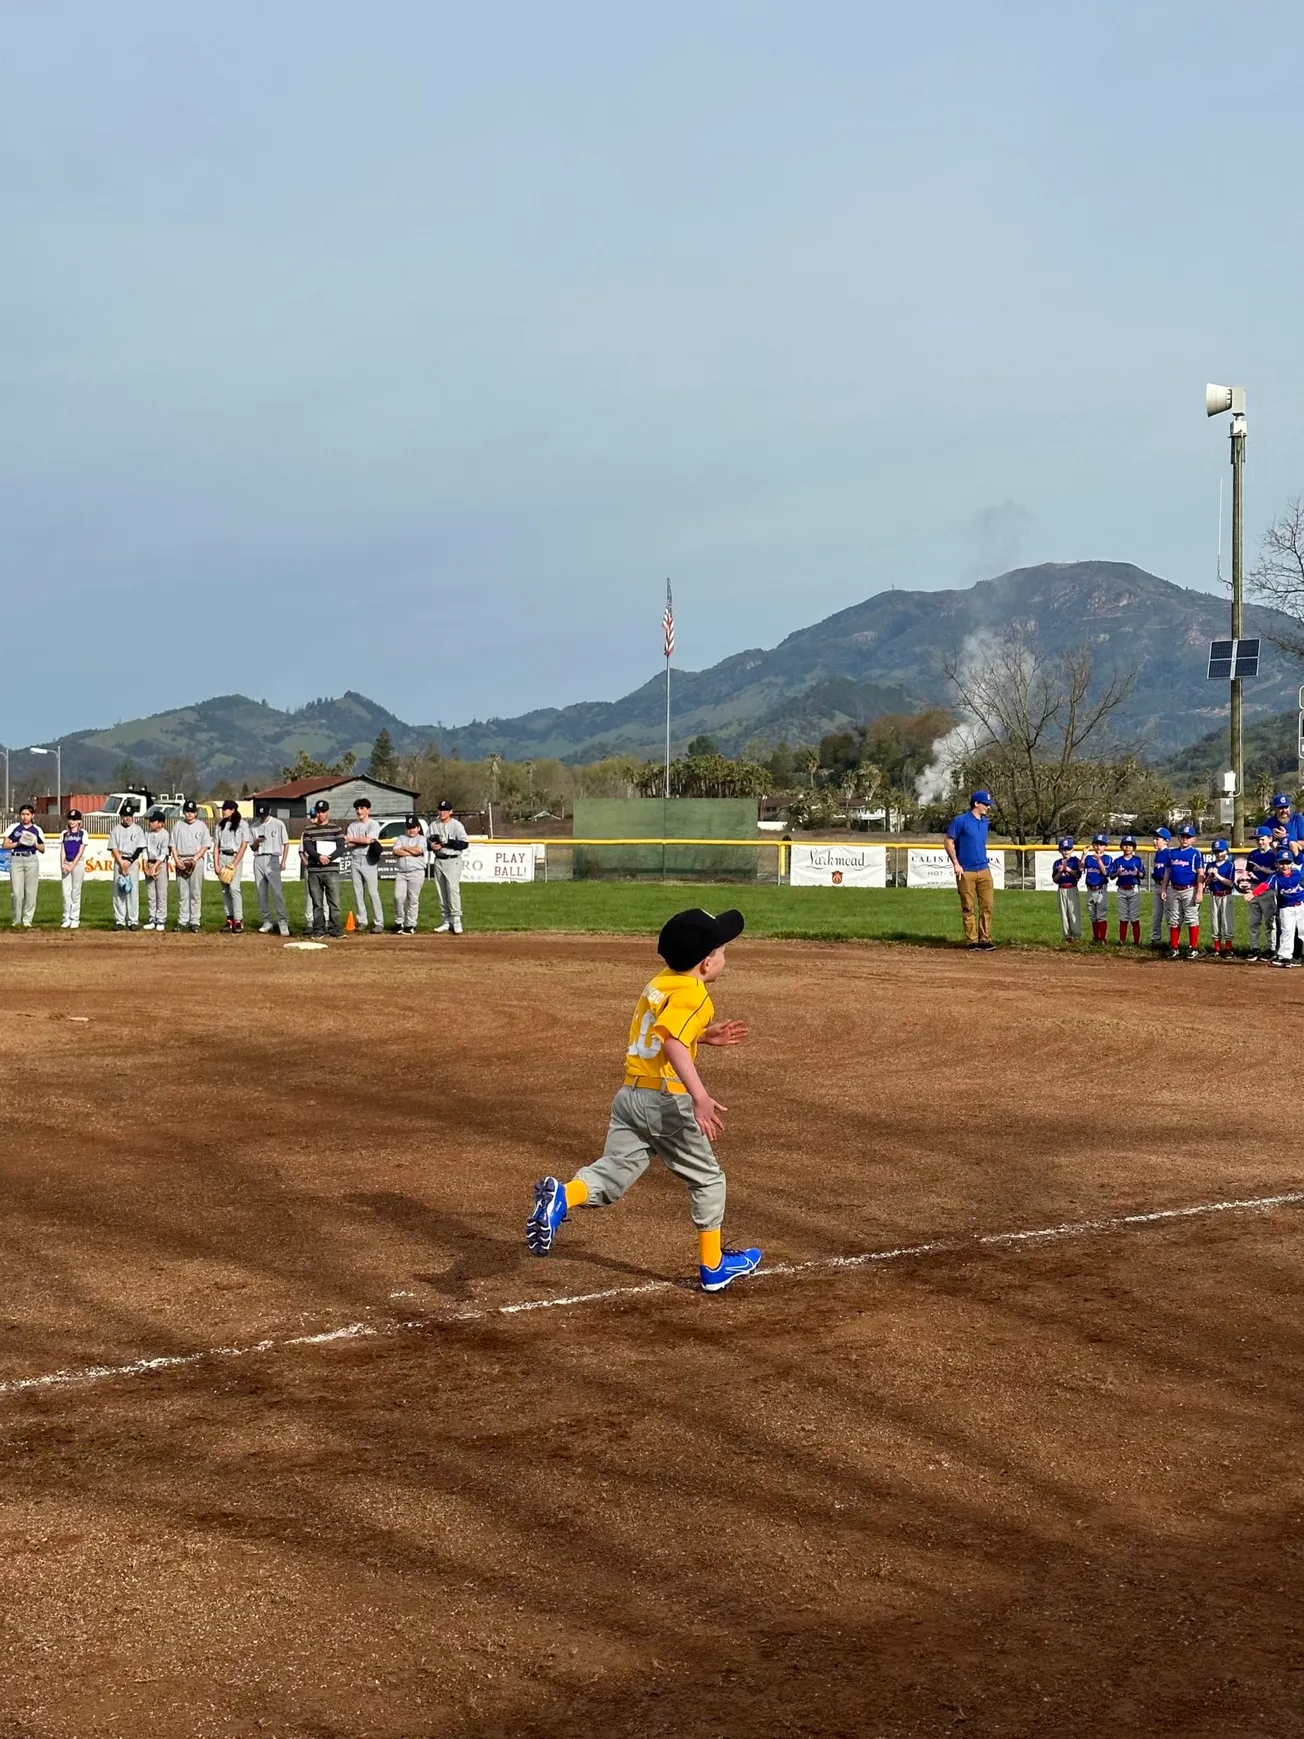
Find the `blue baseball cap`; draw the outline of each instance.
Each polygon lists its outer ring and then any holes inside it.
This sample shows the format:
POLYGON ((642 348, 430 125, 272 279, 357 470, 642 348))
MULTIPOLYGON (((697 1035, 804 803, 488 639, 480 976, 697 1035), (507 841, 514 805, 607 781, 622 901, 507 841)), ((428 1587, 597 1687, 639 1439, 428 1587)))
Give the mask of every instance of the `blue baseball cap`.
POLYGON ((1172 836, 1171 832, 1166 828, 1161 826, 1155 830, 1155 837, 1167 841, 1171 840, 1172 836))
POLYGON ((1194 838, 1198 836, 1198 828, 1193 824, 1189 822, 1182 826, 1180 832, 1182 838, 1194 838))
POLYGON ((1129 835, 1124 835, 1121 839, 1120 844, 1124 847, 1134 847, 1138 844, 1135 836, 1129 835))
POLYGON ((1289 797, 1283 793, 1275 793, 1271 801, 1271 807, 1275 809, 1280 808, 1289 808, 1291 804, 1289 797))
POLYGON ((1255 836, 1261 839, 1266 838, 1271 838, 1274 830, 1271 824, 1264 824, 1258 825, 1255 836))
POLYGON ((1109 836, 1105 833, 1101 832, 1094 835, 1092 841, 1093 845, 1104 845, 1109 843, 1109 836))
POLYGON ((993 801, 990 791, 982 788, 971 793, 970 800, 970 805, 978 803, 991 806, 993 801))
POLYGON ((1295 861, 1289 850, 1285 850, 1278 853, 1275 860, 1278 865, 1293 865, 1295 861))
POLYGON ((1064 851, 1071 850, 1074 844, 1074 840, 1069 835, 1061 838, 1058 842, 1059 849, 1064 851))
POLYGON ((1228 851, 1230 842, 1227 838, 1220 838, 1214 840, 1212 848, 1215 852, 1223 853, 1228 851))

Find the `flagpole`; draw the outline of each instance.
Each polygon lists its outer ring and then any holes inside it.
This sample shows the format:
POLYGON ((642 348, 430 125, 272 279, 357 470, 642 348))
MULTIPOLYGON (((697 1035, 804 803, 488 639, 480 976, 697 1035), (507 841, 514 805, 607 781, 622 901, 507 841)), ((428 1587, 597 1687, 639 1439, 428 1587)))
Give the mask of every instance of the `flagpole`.
POLYGON ((670 797, 671 723, 671 664, 674 645, 673 620, 673 604, 671 582, 667 578, 666 587, 666 610, 664 619, 665 637, 664 641, 666 665, 666 714, 663 801, 668 802, 670 797))

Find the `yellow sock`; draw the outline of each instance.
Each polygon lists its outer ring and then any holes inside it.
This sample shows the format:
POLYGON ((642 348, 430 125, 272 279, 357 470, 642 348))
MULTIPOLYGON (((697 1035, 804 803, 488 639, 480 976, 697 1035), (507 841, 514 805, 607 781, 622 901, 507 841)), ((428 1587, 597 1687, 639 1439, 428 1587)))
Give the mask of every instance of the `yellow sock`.
POLYGON ((587 1185, 581 1180, 573 1179, 565 1184, 565 1196, 568 1209, 584 1205, 588 1198, 589 1193, 587 1185))
POLYGON ((718 1268, 722 1260, 722 1233, 720 1228, 710 1230, 699 1231, 699 1259, 702 1266, 712 1269, 718 1268))

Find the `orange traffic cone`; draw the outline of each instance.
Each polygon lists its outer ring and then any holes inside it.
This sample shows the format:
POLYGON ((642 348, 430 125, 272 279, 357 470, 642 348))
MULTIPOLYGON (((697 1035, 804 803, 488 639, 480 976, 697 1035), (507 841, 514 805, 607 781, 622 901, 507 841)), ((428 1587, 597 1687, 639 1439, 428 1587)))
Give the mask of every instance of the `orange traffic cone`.
POLYGON ((347 915, 345 925, 345 932, 351 934, 356 932, 357 927, 354 913, 351 909, 347 915))

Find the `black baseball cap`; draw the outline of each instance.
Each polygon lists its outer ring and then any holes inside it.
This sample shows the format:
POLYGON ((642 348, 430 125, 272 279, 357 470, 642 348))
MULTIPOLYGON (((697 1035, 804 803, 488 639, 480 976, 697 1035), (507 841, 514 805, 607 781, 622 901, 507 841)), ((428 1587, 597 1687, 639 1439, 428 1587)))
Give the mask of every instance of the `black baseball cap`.
POLYGON ((260 802, 255 807, 255 812, 258 817, 267 817, 270 813, 270 805, 264 802, 260 802))
POLYGON ((743 915, 737 909, 729 909, 716 916, 696 907, 676 914, 663 926, 658 938, 657 951, 671 969, 677 971, 689 971, 717 949, 732 941, 742 932, 745 922, 743 915))
POLYGON ((420 825, 420 818, 418 814, 414 813, 409 813, 405 818, 405 825, 409 828, 420 825))
POLYGON ((450 800, 444 799, 439 802, 437 806, 439 811, 452 811, 454 806, 450 800))
POLYGON ((183 813, 197 813, 198 807, 196 800, 192 799, 186 799, 182 805, 183 813))
POLYGON ((329 811, 330 805, 326 799, 320 797, 313 806, 313 813, 321 813, 329 811))
POLYGON ((81 809, 73 808, 68 811, 67 820, 83 820, 81 809))
POLYGON ((149 811, 148 819, 151 821, 164 821, 166 818, 163 809, 155 807, 149 811))
POLYGON ((134 816, 136 812, 136 806, 134 802, 126 801, 120 806, 119 815, 129 815, 134 816))
POLYGON ((221 807, 224 813, 225 811, 238 812, 239 807, 238 800, 231 798, 222 801, 221 807))

